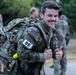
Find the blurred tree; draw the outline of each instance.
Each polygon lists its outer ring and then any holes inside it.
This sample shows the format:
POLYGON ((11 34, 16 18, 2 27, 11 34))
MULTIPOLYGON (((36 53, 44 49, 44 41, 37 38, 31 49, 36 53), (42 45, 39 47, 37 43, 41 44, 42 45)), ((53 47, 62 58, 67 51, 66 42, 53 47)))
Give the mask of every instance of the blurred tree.
POLYGON ((45 0, 33 0, 33 2, 35 6, 36 7, 40 8, 42 4, 45 0))
POLYGON ((60 3, 63 9, 64 14, 69 18, 70 31, 72 34, 76 34, 76 9, 75 11, 76 7, 76 0, 60 0, 60 3))
MULTIPOLYGON (((29 16, 29 13, 28 13, 31 7, 35 6, 36 7, 40 8, 43 2, 47 0, 28 0, 28 3, 27 0, 0 0, 0 13, 1 13, 3 17, 4 25, 5 25, 11 20, 14 18, 20 17, 29 16)), ((75 11, 76 7, 76 0, 56 0, 54 1, 58 1, 61 6, 62 6, 64 14, 69 18, 70 32, 72 33, 76 33, 76 27, 75 24, 76 26, 75 20, 76 16, 75 12, 76 14, 76 9, 75 11)))
POLYGON ((3 16, 4 20, 3 18, 4 22, 7 20, 7 22, 6 23, 12 19, 18 17, 23 17, 27 15, 29 15, 29 12, 28 14, 30 7, 31 9, 31 6, 32 0, 28 0, 28 3, 27 0, 0 0, 0 12, 3 16))

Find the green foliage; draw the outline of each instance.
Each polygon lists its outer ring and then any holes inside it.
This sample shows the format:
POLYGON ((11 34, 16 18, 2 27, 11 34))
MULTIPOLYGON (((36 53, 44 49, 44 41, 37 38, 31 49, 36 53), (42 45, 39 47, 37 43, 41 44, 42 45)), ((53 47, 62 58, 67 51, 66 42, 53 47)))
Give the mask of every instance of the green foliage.
POLYGON ((40 8, 42 4, 45 0, 33 0, 35 6, 39 8, 40 8))
MULTIPOLYGON (((34 6, 39 8, 39 10, 41 6, 44 1, 47 1, 45 0, 28 0, 28 3, 27 0, 0 0, 0 13, 1 13, 3 17, 4 25, 5 25, 11 20, 14 18, 21 17, 29 16, 29 12, 30 8, 34 6)), ((76 26, 74 25, 76 25, 75 21, 76 15, 76 9, 75 11, 76 7, 76 0, 60 0, 59 4, 62 6, 64 13, 69 19, 70 30, 72 34, 73 32, 76 33, 76 26)))
MULTIPOLYGON (((30 0, 28 0, 28 3, 27 0, 0 0, 0 13, 4 14, 8 14, 21 13, 22 11, 26 13, 30 8, 32 6, 30 5, 32 1, 30 0)), ((23 12, 23 14, 24 14, 24 13, 23 12)))
POLYGON ((32 0, 28 0, 28 3, 27 0, 0 0, 0 12, 4 17, 5 22, 8 18, 10 20, 17 17, 22 17, 30 15, 29 14, 29 12, 28 14, 29 10, 31 7, 32 0))
POLYGON ((75 11, 76 7, 76 0, 61 0, 61 2, 60 3, 63 9, 64 13, 69 19, 70 31, 72 34, 75 33, 76 33, 76 19, 75 21, 76 17, 76 9, 75 11))

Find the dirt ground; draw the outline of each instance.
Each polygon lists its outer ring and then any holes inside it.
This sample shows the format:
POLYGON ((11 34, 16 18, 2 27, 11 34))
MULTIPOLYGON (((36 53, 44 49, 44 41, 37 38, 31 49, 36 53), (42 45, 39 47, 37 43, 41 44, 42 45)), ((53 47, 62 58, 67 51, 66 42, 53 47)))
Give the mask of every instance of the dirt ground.
POLYGON ((73 62, 75 61, 76 63, 76 39, 71 39, 67 47, 67 59, 69 63, 70 61, 73 62))
POLYGON ((76 39, 71 39, 67 47, 67 53, 70 54, 76 54, 76 39))
MULTIPOLYGON (((76 39, 70 39, 70 41, 67 47, 67 61, 68 63, 72 62, 76 62, 76 39)), ((45 64, 45 66, 54 64, 52 63, 52 59, 49 60, 47 60, 45 64)))

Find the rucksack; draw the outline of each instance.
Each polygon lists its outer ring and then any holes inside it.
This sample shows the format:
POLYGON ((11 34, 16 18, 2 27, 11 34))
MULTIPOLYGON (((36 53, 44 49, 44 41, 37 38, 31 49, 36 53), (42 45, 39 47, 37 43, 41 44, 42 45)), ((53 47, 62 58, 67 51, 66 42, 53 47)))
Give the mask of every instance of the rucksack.
POLYGON ((32 23, 30 23, 30 20, 26 17, 24 18, 18 18, 14 19, 8 23, 5 27, 5 32, 6 32, 8 37, 6 38, 8 38, 7 42, 3 45, 3 50, 2 48, 1 55, 2 53, 1 57, 8 60, 8 64, 9 72, 11 73, 8 73, 8 75, 12 73, 10 72, 14 70, 12 70, 13 66, 16 66, 16 59, 13 58, 13 56, 16 52, 17 47, 17 43, 22 34, 24 30, 34 24, 34 22, 32 23), (3 51, 4 47, 7 51, 7 53, 6 55, 3 51), (8 41, 9 41, 9 42, 8 43, 8 41), (7 46, 9 47, 6 47, 7 46))
MULTIPOLYGON (((5 27, 5 31, 4 31, 7 35, 7 39, 5 43, 3 45, 0 51, 0 57, 2 57, 2 58, 7 60, 8 62, 7 66, 8 65, 9 66, 8 69, 9 67, 9 73, 10 71, 11 69, 12 71, 13 66, 15 63, 15 61, 12 57, 13 55, 16 51, 17 46, 17 42, 21 35, 24 29, 25 30, 28 26, 29 28, 29 21, 27 17, 23 18, 18 18, 14 19, 8 23, 5 27), (3 52, 5 51, 8 53, 3 52), (18 34, 18 38, 17 36, 18 34)), ((10 74, 10 75, 12 74, 8 73, 8 75, 10 74)))

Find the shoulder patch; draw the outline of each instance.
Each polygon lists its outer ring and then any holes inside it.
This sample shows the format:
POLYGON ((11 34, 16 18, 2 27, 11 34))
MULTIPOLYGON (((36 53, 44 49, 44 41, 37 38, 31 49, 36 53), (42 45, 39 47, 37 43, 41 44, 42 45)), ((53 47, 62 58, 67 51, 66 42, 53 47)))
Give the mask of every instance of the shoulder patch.
POLYGON ((25 39, 22 44, 29 49, 31 49, 33 46, 33 44, 27 40, 25 39))

